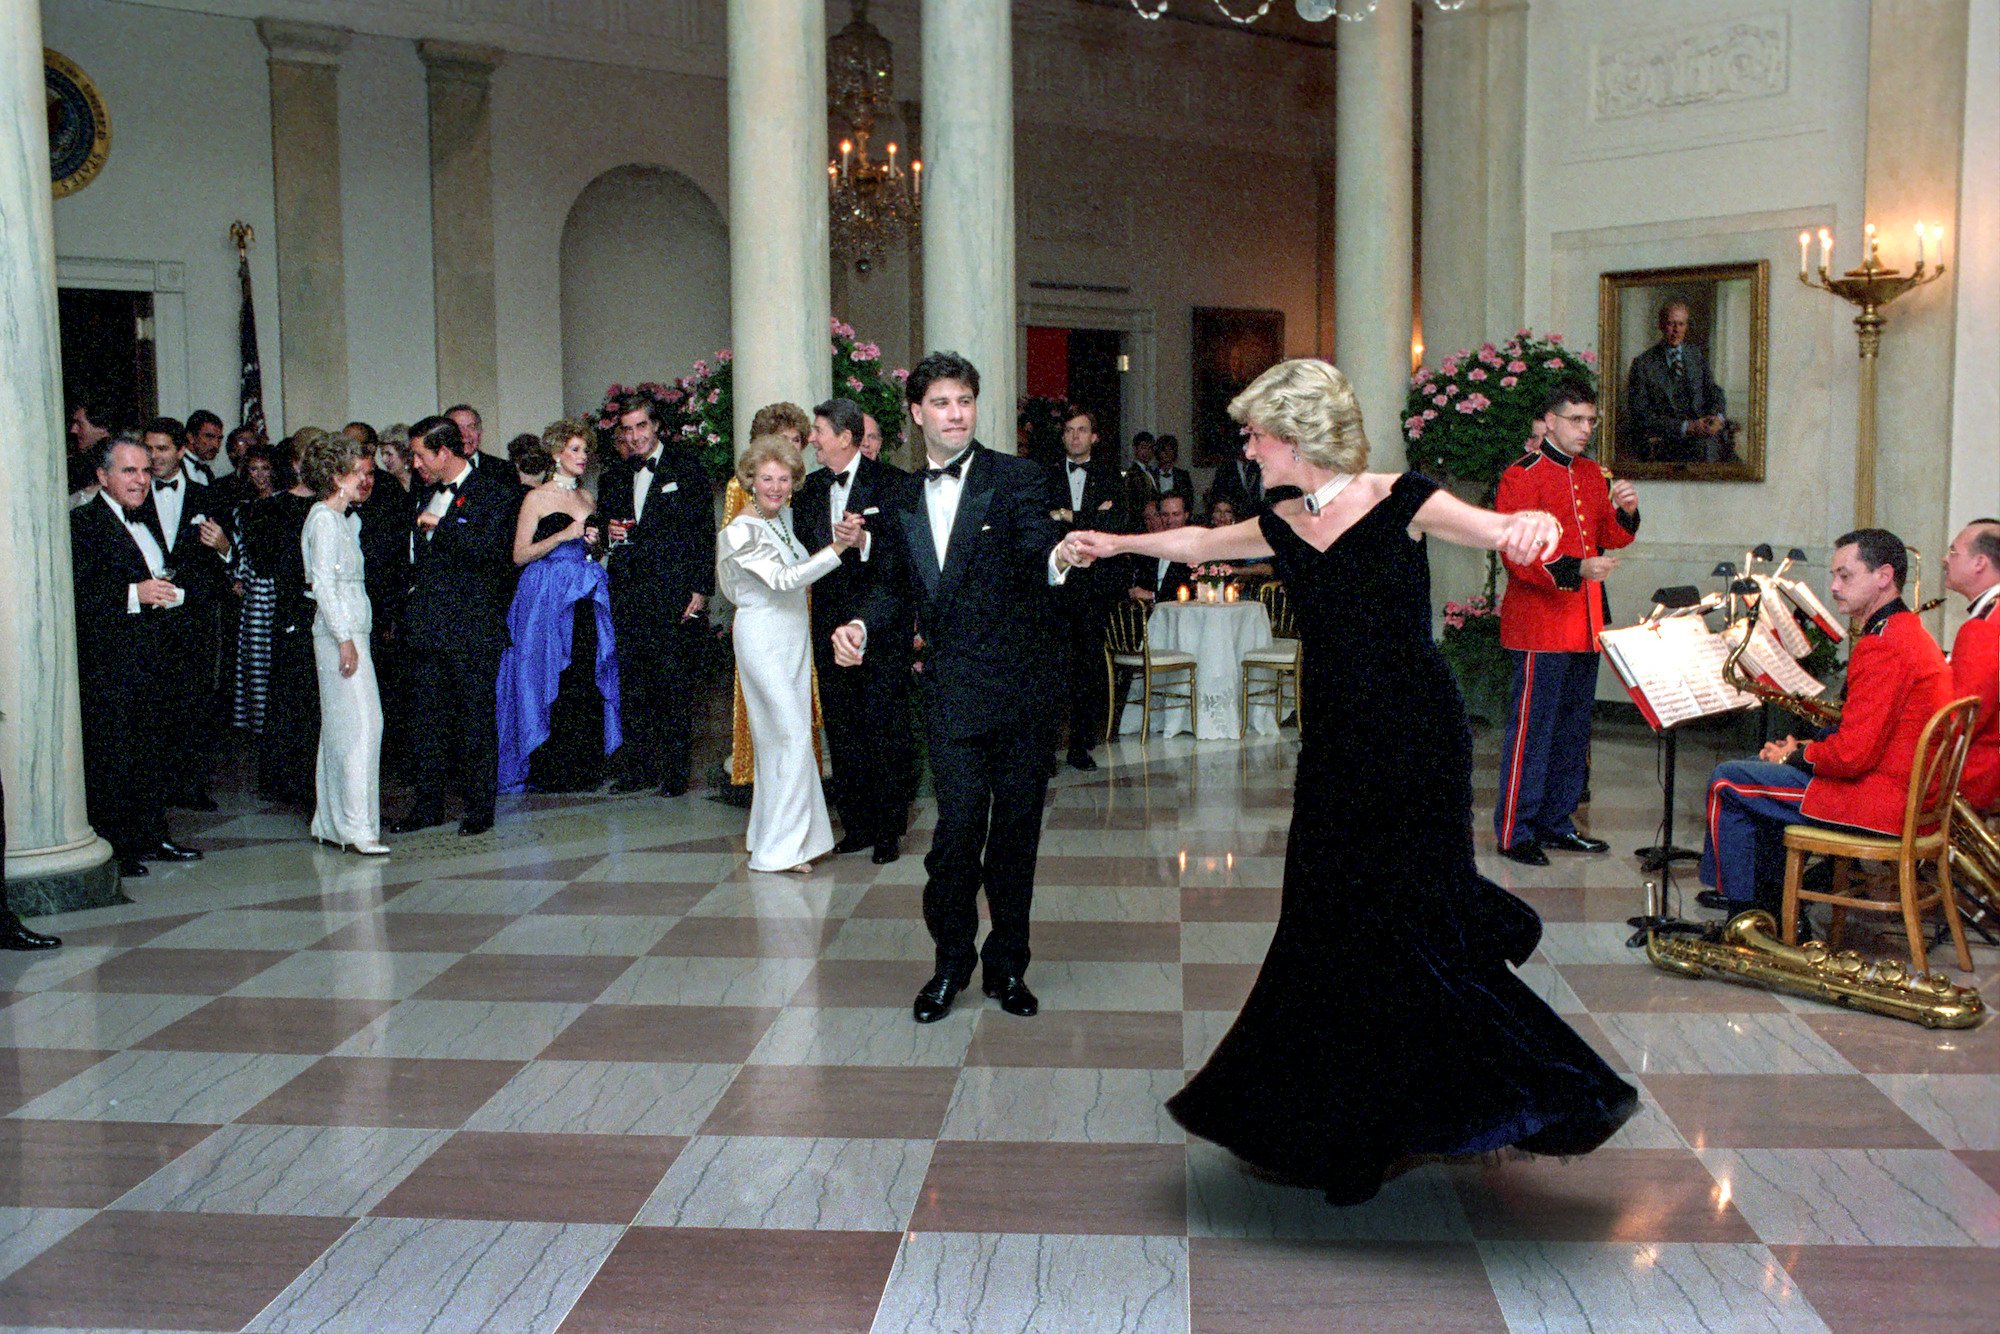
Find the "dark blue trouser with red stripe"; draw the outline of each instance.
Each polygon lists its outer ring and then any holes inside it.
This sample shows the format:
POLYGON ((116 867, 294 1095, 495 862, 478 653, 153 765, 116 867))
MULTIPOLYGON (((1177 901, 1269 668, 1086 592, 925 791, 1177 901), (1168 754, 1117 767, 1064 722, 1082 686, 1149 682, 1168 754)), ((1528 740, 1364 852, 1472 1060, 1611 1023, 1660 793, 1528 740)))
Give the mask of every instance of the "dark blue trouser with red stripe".
POLYGON ((1514 664, 1512 701, 1502 754, 1495 827, 1499 848, 1536 840, 1576 833, 1572 818, 1588 781, 1590 738, 1599 659, 1597 653, 1508 650, 1514 664))
POLYGON ((1799 811, 1810 776, 1791 765, 1759 760, 1722 761, 1712 772, 1707 791, 1704 846, 1699 872, 1701 882, 1720 891, 1737 910, 1759 905, 1775 912, 1780 907, 1785 856, 1782 833, 1787 824, 1803 824, 1836 829, 1849 827, 1807 816, 1799 811))

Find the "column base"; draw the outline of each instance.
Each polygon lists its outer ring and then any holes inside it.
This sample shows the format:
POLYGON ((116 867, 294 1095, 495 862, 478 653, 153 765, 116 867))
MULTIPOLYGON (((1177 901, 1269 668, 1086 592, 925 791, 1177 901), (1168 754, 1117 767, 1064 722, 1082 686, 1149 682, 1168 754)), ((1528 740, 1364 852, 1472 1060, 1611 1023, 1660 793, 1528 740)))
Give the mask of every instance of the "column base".
POLYGON ((22 918, 37 917, 132 902, 123 892, 116 857, 92 867, 48 874, 10 878, 5 886, 7 905, 22 918))

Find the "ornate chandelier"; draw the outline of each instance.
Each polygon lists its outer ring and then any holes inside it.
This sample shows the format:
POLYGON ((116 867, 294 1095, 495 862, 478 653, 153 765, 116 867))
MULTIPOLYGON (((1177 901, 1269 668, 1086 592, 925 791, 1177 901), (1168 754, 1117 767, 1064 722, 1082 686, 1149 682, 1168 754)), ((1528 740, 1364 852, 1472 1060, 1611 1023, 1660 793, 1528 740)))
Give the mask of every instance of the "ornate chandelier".
MULTIPOLYGON (((1380 0, 1350 0, 1344 8, 1341 0, 1294 0, 1294 6, 1301 18, 1309 22, 1322 22, 1330 17, 1349 22, 1363 21, 1379 9, 1380 0)), ((1247 8, 1240 14, 1232 10, 1225 0, 1211 0, 1217 10, 1232 22, 1241 25, 1250 25, 1267 15, 1272 6, 1270 0, 1259 0, 1254 10, 1247 8)), ((1168 12, 1169 0, 1159 0, 1149 7, 1147 0, 1130 0, 1131 5, 1141 18, 1156 22, 1168 12)), ((1463 8, 1468 0, 1428 0, 1438 11, 1449 13, 1463 8)))
POLYGON ((840 138, 837 153, 828 163, 831 246, 835 260, 867 274, 884 253, 916 235, 920 230, 922 163, 912 155, 899 162, 899 145, 890 140, 880 160, 870 151, 879 118, 894 114, 891 43, 867 19, 867 0, 855 0, 851 21, 827 42, 829 117, 840 138))

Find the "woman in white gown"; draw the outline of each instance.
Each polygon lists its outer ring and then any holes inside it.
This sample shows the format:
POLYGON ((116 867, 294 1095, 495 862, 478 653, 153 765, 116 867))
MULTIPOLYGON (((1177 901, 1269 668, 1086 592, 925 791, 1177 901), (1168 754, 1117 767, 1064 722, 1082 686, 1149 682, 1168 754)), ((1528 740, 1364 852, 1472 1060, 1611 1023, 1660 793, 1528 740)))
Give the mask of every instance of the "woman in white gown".
POLYGON ((737 479, 751 498, 749 505, 717 534, 718 587, 736 608, 733 637, 735 658, 749 720, 754 756, 754 788, 747 835, 750 870, 803 872, 834 844, 812 739, 810 629, 806 588, 837 567, 841 552, 860 543, 862 520, 856 515, 835 526, 833 542, 809 556, 793 533, 788 502, 804 470, 799 448, 780 435, 753 439, 737 461, 737 479))
POLYGON ((390 849, 380 843, 379 766, 383 722, 370 648, 372 617, 359 538, 359 516, 353 513, 363 474, 374 466, 368 448, 342 434, 314 440, 300 461, 301 479, 318 498, 305 520, 301 541, 306 576, 317 610, 312 629, 321 716, 320 742, 317 760, 317 805, 311 828, 314 839, 369 855, 386 855, 390 849))

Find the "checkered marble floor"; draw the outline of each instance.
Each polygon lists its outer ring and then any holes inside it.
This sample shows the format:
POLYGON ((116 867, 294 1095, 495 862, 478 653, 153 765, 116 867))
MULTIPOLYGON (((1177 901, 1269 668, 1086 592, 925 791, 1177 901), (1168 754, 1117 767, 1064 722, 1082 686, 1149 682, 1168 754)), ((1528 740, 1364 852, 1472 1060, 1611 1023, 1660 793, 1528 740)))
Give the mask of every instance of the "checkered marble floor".
MULTIPOLYGON (((243 805, 202 822, 209 859, 132 885, 136 904, 46 921, 68 941, 59 953, 0 959, 0 1325, 6 1328, 309 1331, 1168 1331, 1992 1328, 2000 1287, 2000 1025, 1955 1035, 1654 971, 1624 943, 1642 882, 1629 849, 1650 839, 1659 804, 1651 740, 1602 728, 1588 824, 1618 851, 1529 871, 1493 857, 1482 808, 1482 865, 1544 913, 1547 938, 1522 973, 1646 1094, 1644 1110, 1607 1149, 1576 1161, 1517 1160, 1415 1171, 1354 1210, 1260 1181, 1175 1127, 1160 1105, 1215 1043, 1251 983, 1276 916, 1295 743, 1124 743, 1098 774, 1063 774, 1051 796, 1035 912, 1037 1019, 1013 1019, 973 994, 930 1028, 906 1015, 931 953, 917 910, 929 810, 898 864, 838 858, 804 879, 745 871, 742 812, 701 797, 537 800, 505 812, 495 834, 405 838, 386 864, 315 849, 292 816, 243 805)), ((1703 760, 1683 749, 1683 842, 1693 836, 1703 760)), ((1491 801, 1493 741, 1486 736, 1478 800, 1491 801)), ((1993 981, 2000 951, 1979 948, 1979 972, 1993 981)))

